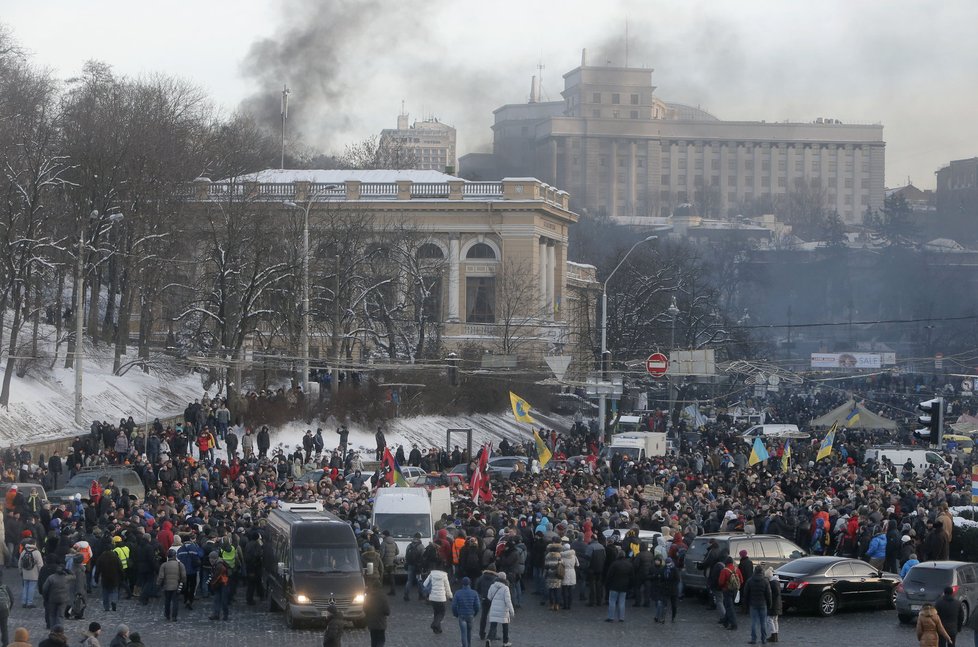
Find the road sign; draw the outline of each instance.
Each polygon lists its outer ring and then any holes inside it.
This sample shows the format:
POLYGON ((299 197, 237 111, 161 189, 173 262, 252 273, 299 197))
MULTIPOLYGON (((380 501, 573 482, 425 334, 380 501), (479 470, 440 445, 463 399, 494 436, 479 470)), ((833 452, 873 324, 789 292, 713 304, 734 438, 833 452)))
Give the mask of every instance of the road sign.
POLYGON ((649 356, 646 362, 646 368, 648 373, 653 376, 661 376, 667 373, 669 365, 669 359, 662 353, 654 353, 649 356))

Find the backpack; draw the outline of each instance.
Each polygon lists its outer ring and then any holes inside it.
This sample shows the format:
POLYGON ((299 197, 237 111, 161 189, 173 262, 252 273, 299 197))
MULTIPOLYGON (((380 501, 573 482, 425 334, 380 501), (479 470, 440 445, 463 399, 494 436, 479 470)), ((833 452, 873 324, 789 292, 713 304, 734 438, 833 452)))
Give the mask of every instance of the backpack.
POLYGON ((36 561, 33 550, 25 550, 20 560, 20 566, 22 570, 32 570, 37 566, 36 561))
POLYGON ((556 573, 557 577, 563 579, 565 575, 565 566, 563 561, 557 562, 556 573))
POLYGON ((77 593, 71 606, 68 612, 70 618, 78 620, 84 618, 84 614, 87 607, 87 603, 84 596, 80 593, 77 593))
POLYGON ((739 592, 742 583, 742 579, 738 569, 732 569, 730 573, 726 587, 726 591, 731 592, 739 592))

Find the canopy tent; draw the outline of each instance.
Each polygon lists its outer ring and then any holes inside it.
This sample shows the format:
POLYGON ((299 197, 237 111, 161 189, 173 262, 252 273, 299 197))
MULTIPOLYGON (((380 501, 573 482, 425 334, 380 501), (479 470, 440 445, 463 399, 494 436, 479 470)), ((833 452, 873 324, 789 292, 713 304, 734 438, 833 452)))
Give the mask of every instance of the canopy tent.
POLYGON ((955 423, 950 424, 951 429, 953 429, 955 433, 967 435, 978 432, 978 417, 967 414, 962 414, 955 423))
POLYGON ((811 427, 829 427, 836 423, 841 427, 846 427, 856 429, 882 429, 895 430, 899 427, 896 422, 882 417, 870 411, 861 404, 857 404, 851 398, 849 401, 829 412, 811 421, 811 427), (852 422, 846 423, 855 407, 858 411, 858 417, 852 422))

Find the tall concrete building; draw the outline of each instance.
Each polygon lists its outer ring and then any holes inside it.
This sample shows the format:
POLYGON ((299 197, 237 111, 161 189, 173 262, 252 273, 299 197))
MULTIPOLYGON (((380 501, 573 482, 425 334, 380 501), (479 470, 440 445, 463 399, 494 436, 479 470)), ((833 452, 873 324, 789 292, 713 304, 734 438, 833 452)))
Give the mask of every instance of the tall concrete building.
POLYGON ((702 216, 720 217, 736 213, 749 205, 771 203, 797 186, 818 187, 826 209, 836 210, 847 223, 859 223, 867 208, 882 208, 884 196, 884 144, 881 125, 842 124, 839 120, 819 118, 810 123, 726 122, 701 109, 660 99, 652 82, 653 69, 591 66, 582 55, 582 65, 564 75, 563 101, 539 102, 539 94, 532 90, 529 103, 505 105, 494 111, 493 155, 466 155, 461 160, 460 176, 484 179, 530 176, 566 190, 571 193, 574 211, 623 217, 670 215, 676 205, 693 202, 702 216))
POLYGON ((409 126, 409 116, 402 112, 398 117, 396 129, 384 129, 381 133, 381 146, 398 146, 401 153, 414 159, 413 168, 419 170, 432 170, 445 173, 454 174, 456 167, 456 131, 454 127, 440 122, 434 117, 415 122, 409 126))

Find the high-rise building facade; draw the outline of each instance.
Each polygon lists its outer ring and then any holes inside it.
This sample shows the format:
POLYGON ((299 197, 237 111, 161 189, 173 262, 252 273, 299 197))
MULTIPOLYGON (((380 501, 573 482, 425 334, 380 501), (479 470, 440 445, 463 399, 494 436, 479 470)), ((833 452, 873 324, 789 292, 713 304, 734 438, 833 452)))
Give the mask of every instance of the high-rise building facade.
POLYGON ((774 204, 782 195, 802 187, 820 198, 825 209, 838 212, 846 223, 859 223, 867 208, 882 208, 884 197, 884 144, 881 125, 855 125, 820 118, 811 123, 726 122, 699 108, 664 101, 656 96, 651 69, 588 66, 584 60, 581 66, 564 75, 563 101, 540 102, 533 92, 529 103, 505 105, 494 111, 492 160, 483 155, 463 156, 459 175, 468 177, 469 162, 479 165, 484 180, 489 167, 497 177, 533 176, 570 192, 575 211, 616 216, 669 216, 677 205, 692 203, 703 216, 720 217, 737 213, 753 205, 774 204))
POLYGON ((397 129, 384 129, 381 133, 381 147, 396 147, 400 155, 411 160, 410 167, 419 170, 432 170, 445 173, 454 174, 456 167, 456 129, 439 121, 433 117, 408 125, 409 119, 407 113, 398 115, 397 129))

